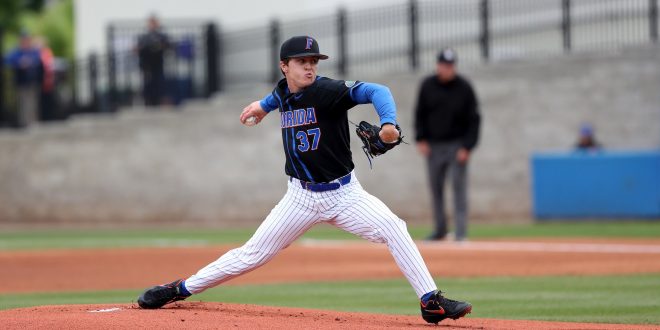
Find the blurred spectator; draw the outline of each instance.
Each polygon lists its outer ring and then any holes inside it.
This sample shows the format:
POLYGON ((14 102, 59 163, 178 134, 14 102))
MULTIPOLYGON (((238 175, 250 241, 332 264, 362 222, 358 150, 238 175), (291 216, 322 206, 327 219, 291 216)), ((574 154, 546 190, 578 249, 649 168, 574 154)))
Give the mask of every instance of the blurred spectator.
POLYGON ((34 45, 39 50, 42 67, 40 80, 41 84, 39 102, 39 118, 42 120, 52 120, 57 118, 56 114, 55 99, 55 58, 52 51, 48 46, 46 40, 42 37, 36 37, 34 41, 34 45))
POLYGON ((472 150, 477 145, 480 123, 480 117, 476 95, 470 83, 456 72, 456 52, 451 49, 444 49, 438 54, 435 74, 424 79, 420 87, 415 113, 416 140, 419 152, 427 158, 430 184, 432 192, 435 217, 435 229, 428 240, 441 240, 447 236, 447 218, 445 213, 444 192, 445 177, 448 171, 451 173, 454 197, 456 233, 454 238, 459 241, 466 239, 468 210, 467 191, 467 166, 472 150))
POLYGON ((170 48, 170 42, 168 36, 161 31, 160 24, 158 20, 155 16, 151 16, 148 21, 148 27, 149 31, 145 34, 139 37, 138 44, 138 50, 139 62, 143 77, 143 97, 147 106, 158 106, 163 104, 165 96, 165 84, 164 61, 165 52, 170 48))
POLYGON ((17 93, 17 125, 24 128, 36 120, 37 116, 40 85, 40 72, 42 69, 41 56, 39 51, 33 44, 32 38, 27 32, 23 32, 20 37, 20 41, 19 46, 10 52, 5 59, 6 63, 13 72, 15 86, 17 93))
POLYGON ((594 129, 592 125, 588 123, 583 123, 580 127, 579 136, 578 140, 575 146, 576 149, 582 151, 594 151, 598 150, 602 148, 601 144, 596 140, 595 135, 594 129))

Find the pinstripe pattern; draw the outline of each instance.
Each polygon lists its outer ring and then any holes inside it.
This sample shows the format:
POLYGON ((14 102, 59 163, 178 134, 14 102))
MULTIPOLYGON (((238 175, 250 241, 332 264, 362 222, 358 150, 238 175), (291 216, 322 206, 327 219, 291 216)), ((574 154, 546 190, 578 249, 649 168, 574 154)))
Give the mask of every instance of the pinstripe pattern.
POLYGON ((353 173, 353 178, 350 183, 336 190, 323 192, 314 192, 303 189, 296 179, 289 182, 286 194, 270 213, 251 238, 241 247, 231 250, 193 275, 185 281, 186 288, 192 293, 198 293, 227 281, 235 277, 253 270, 269 261, 281 250, 287 247, 311 227, 320 222, 327 222, 341 229, 373 242, 386 244, 397 264, 419 297, 437 288, 416 246, 408 233, 405 222, 392 213, 384 203, 364 190, 353 173))

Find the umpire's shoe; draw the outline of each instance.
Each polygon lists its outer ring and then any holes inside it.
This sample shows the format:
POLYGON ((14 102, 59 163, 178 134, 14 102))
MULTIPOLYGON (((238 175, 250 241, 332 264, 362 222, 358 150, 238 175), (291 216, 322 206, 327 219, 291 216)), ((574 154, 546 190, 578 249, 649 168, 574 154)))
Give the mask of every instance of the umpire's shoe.
POLYGON ((422 297, 420 304, 422 317, 427 322, 436 324, 445 319, 450 318, 455 320, 464 316, 472 311, 472 306, 470 303, 452 300, 443 297, 441 291, 436 291, 422 297))
POLYGON ((148 309, 155 309, 176 301, 183 300, 190 296, 190 293, 184 292, 185 289, 181 289, 181 285, 184 279, 180 279, 171 283, 155 286, 148 289, 138 297, 138 303, 141 308, 148 309))

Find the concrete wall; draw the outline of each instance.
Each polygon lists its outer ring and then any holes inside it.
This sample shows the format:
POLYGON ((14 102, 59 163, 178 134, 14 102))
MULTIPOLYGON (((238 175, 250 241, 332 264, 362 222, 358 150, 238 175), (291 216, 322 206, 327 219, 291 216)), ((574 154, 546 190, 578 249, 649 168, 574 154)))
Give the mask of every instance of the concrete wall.
MULTIPOLYGON (((142 109, 128 109, 114 116, 89 115, 77 117, 67 122, 36 127, 24 132, 0 131, 0 224, 41 222, 116 223, 148 224, 153 222, 190 223, 221 225, 239 222, 248 225, 259 223, 284 193, 286 178, 283 173, 284 162, 277 116, 271 116, 258 127, 248 128, 238 124, 238 115, 246 103, 267 93, 271 86, 257 86, 250 90, 220 96, 209 103, 189 104, 180 110, 150 111, 142 109)), ((588 54, 526 62, 500 63, 472 69, 467 74, 474 83, 482 103, 483 126, 481 142, 470 166, 472 214, 478 218, 503 220, 528 219, 530 214, 529 156, 532 151, 567 149, 574 144, 580 122, 586 120, 594 123, 598 137, 606 147, 616 149, 660 149, 660 48, 648 47, 608 55, 588 54)), ((424 162, 416 153, 414 144, 402 146, 375 160, 373 171, 359 148, 357 139, 353 138, 353 150, 359 178, 368 191, 382 198, 397 214, 408 220, 429 221, 430 207, 424 162)), ((404 133, 412 138, 412 108, 420 75, 368 78, 389 85, 397 98, 404 133)), ((352 120, 377 120, 370 106, 360 106, 349 113, 352 120)))

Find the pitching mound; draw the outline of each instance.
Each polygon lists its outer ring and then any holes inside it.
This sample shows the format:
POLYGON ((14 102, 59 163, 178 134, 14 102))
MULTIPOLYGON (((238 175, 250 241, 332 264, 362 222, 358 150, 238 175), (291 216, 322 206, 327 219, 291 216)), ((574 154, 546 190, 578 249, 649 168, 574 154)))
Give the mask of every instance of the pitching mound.
MULTIPOLYGON (((28 328, 49 329, 115 329, 138 328, 163 329, 286 329, 377 329, 389 328, 406 329, 410 328, 433 329, 435 325, 426 324, 419 316, 405 316, 339 312, 302 309, 198 302, 181 302, 158 310, 143 310, 134 305, 78 305, 34 307, 0 311, 0 318, 4 329, 24 329, 28 328)), ((440 326, 445 329, 638 329, 653 329, 653 326, 598 324, 484 319, 464 318, 456 321, 450 320, 443 321, 440 326)))

